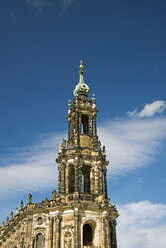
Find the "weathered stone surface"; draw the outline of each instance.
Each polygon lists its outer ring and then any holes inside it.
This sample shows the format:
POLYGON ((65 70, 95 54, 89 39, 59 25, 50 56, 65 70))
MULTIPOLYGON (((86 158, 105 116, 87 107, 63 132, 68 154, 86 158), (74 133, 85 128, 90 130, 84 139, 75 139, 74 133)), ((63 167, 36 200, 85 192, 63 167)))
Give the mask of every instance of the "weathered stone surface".
POLYGON ((87 92, 78 90, 73 103, 69 102, 68 107, 68 141, 63 140, 62 144, 60 144, 58 157, 56 160, 58 164, 58 194, 53 190, 51 200, 45 199, 45 201, 33 203, 31 194, 29 194, 28 203, 24 208, 22 201, 20 211, 17 210, 15 215, 11 214, 7 219, 0 228, 0 247, 7 248, 21 248, 19 247, 28 248, 84 248, 117 248, 116 233, 116 220, 118 213, 115 206, 111 205, 107 193, 107 169, 108 161, 106 160, 105 147, 101 148, 101 142, 98 140, 96 119, 98 110, 96 108, 96 100, 93 95, 93 101, 87 98, 87 92))

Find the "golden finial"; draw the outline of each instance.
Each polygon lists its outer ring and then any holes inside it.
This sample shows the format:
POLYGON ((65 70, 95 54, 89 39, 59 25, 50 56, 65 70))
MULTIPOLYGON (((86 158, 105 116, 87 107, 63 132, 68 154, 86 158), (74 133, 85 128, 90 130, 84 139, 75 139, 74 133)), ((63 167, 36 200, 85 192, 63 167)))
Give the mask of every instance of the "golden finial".
POLYGON ((79 67, 81 71, 83 68, 83 64, 82 66, 83 61, 81 59, 80 62, 80 66, 79 67))

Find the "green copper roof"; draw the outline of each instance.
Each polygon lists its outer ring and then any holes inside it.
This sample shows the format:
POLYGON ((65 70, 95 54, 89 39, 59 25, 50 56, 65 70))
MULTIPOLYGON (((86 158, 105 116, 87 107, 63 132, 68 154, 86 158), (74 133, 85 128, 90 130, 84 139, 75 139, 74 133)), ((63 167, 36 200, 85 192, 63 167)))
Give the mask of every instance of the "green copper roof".
POLYGON ((84 82, 83 75, 84 74, 83 69, 82 61, 81 61, 79 74, 80 76, 79 82, 76 86, 73 93, 76 98, 79 94, 88 96, 89 90, 88 84, 87 86, 84 82))

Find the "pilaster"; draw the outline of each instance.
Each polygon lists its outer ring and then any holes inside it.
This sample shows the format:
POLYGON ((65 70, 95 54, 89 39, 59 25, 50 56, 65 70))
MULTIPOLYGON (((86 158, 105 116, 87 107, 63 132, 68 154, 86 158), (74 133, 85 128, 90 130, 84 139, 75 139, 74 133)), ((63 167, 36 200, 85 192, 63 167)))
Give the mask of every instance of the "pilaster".
POLYGON ((79 248, 79 213, 77 207, 74 211, 74 248, 79 248))

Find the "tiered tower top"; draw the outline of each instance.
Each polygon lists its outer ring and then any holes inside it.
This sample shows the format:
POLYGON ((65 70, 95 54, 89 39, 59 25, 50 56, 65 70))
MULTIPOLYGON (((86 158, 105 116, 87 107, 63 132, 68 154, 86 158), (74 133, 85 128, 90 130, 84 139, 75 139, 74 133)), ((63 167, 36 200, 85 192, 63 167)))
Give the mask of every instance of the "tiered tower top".
POLYGON ((72 103, 69 99, 68 108, 68 114, 66 117, 68 121, 68 139, 66 142, 64 139, 62 144, 60 144, 60 148, 57 160, 59 173, 58 186, 58 195, 63 198, 74 200, 89 199, 84 196, 89 196, 90 201, 94 201, 98 202, 99 196, 102 202, 108 202, 107 193, 107 189, 106 166, 108 165, 108 161, 106 161, 105 147, 101 148, 101 144, 99 140, 98 140, 96 119, 97 117, 96 101, 94 93, 92 100, 88 98, 89 88, 85 83, 83 77, 83 66, 81 60, 79 75, 79 82, 76 86, 74 90, 74 95, 75 97, 72 103))

